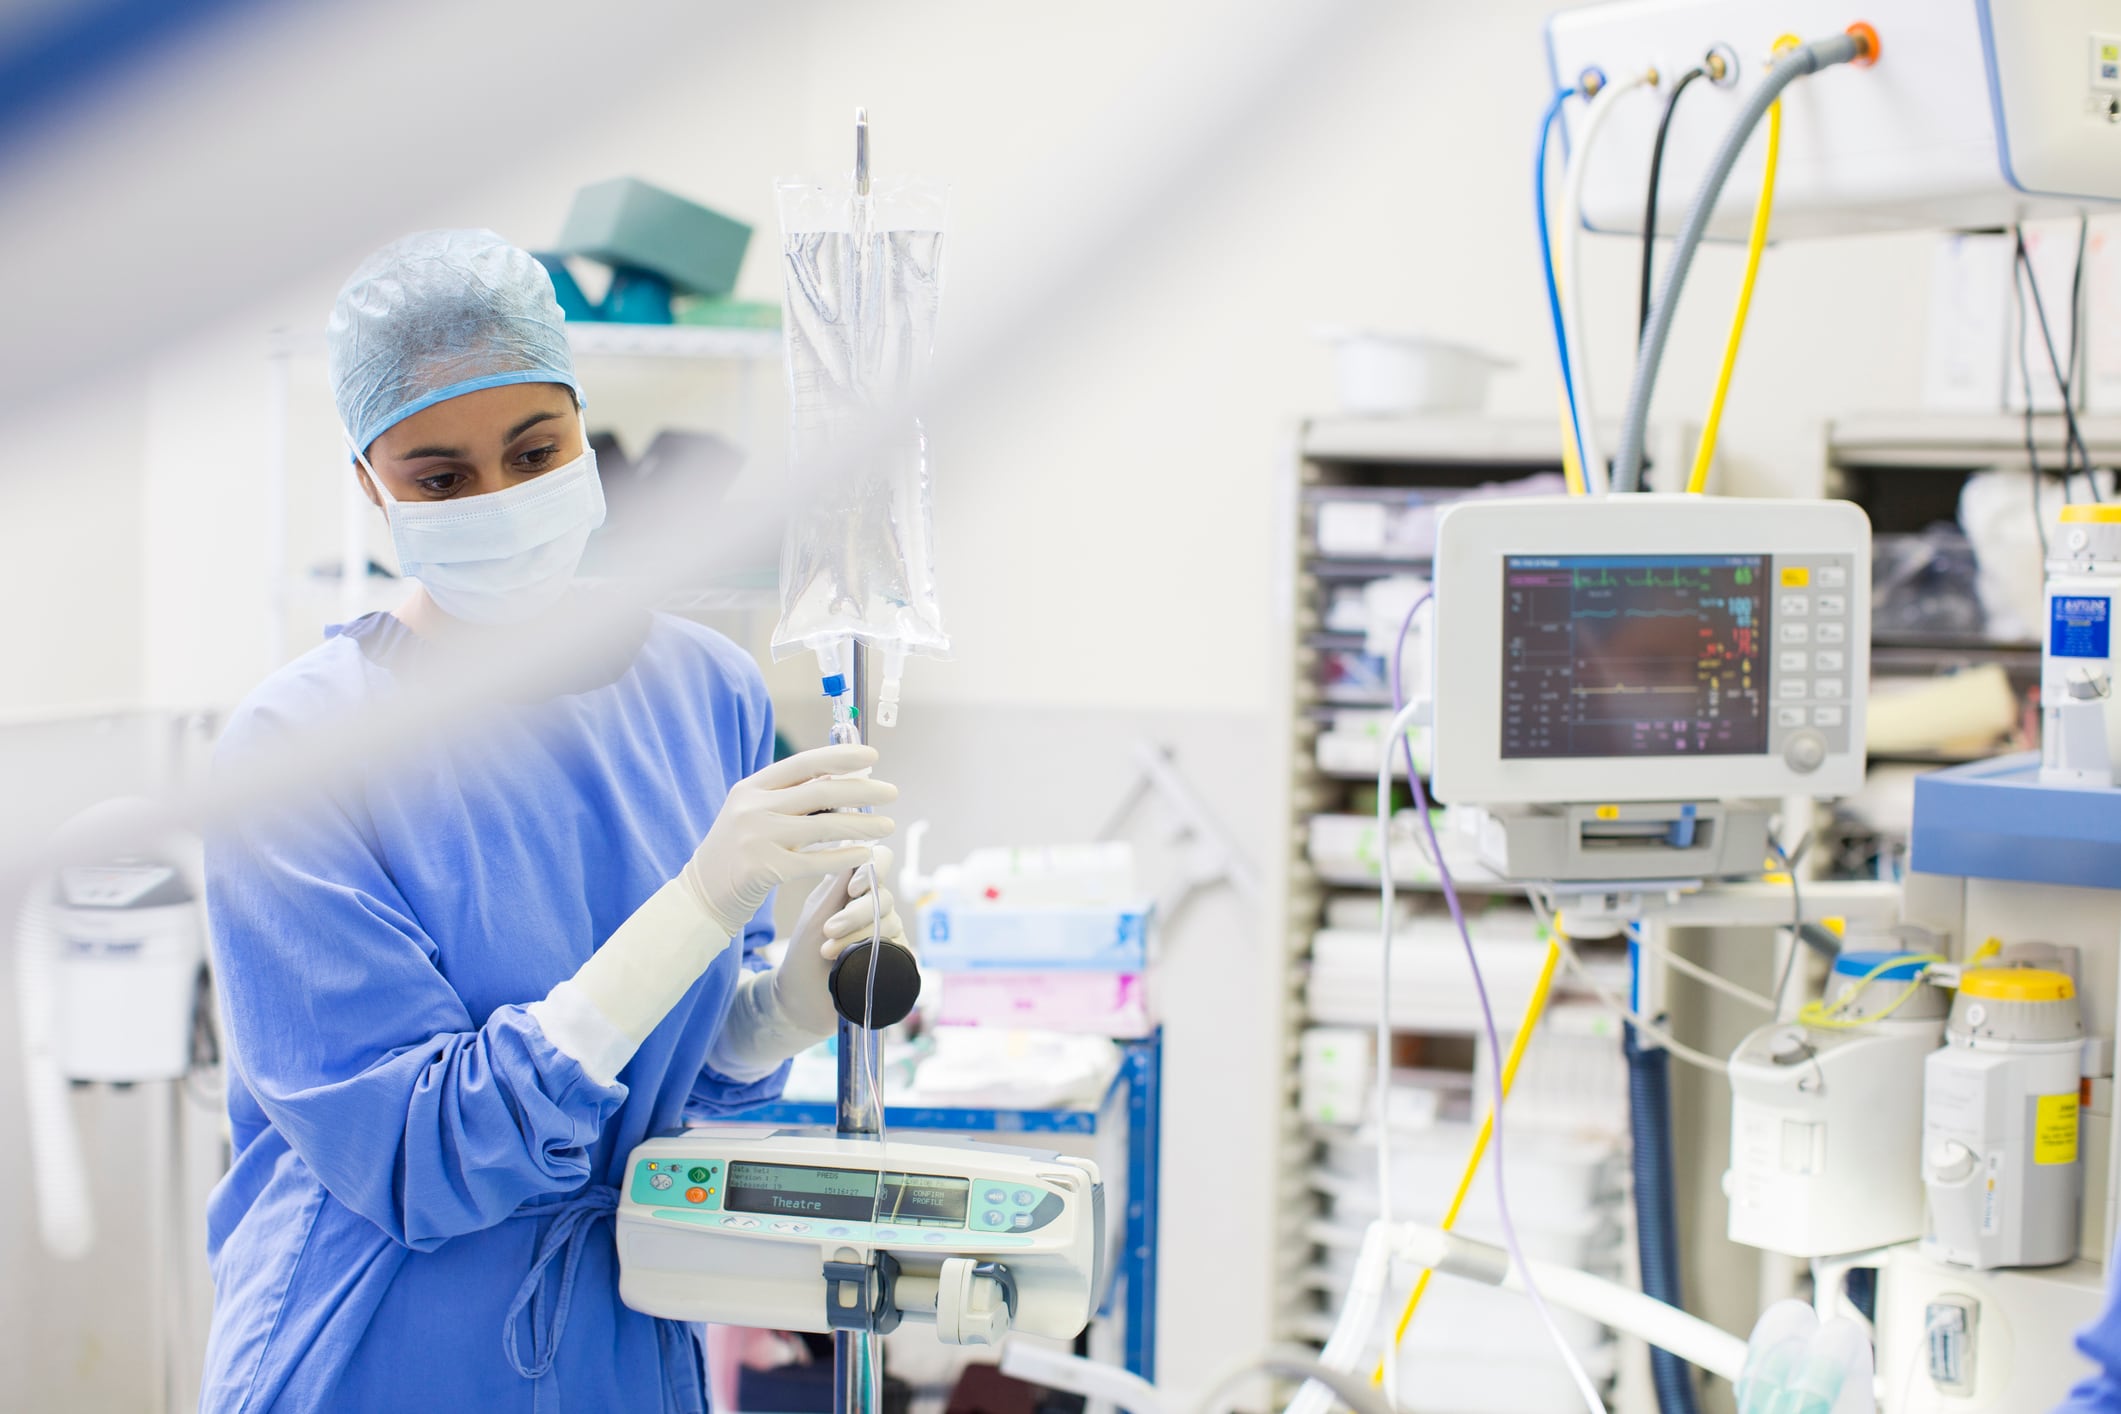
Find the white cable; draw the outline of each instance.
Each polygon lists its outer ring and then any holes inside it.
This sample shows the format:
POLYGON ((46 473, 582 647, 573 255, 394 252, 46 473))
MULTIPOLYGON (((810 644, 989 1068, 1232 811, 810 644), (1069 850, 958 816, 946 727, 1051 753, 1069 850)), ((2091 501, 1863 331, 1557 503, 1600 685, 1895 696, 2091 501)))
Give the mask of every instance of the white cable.
POLYGON ((1655 1041, 1676 1058, 1718 1075, 1729 1076, 1729 1067, 1725 1060, 1695 1049, 1679 1041, 1667 1030, 1650 1021, 1606 990, 1576 952, 1572 941, 1560 926, 1551 903, 1536 889, 1527 889, 1527 899, 1540 915, 1560 950, 1564 960, 1603 1005, 1632 1024, 1639 1033, 1655 1041))
POLYGON ((1562 296, 1563 326, 1577 421, 1577 433, 1584 460, 1583 473, 1585 486, 1590 495, 1603 496, 1609 492, 1609 471, 1605 457, 1597 442, 1594 409, 1583 330, 1584 281, 1581 269, 1582 207, 1592 145, 1620 97, 1651 82, 1654 69, 1605 85, 1589 103, 1579 137, 1566 169, 1560 224, 1560 267, 1563 273, 1562 296))
MULTIPOLYGON (((1381 884, 1379 1006, 1377 1024, 1376 1089, 1377 1165, 1380 1227, 1389 1228, 1392 1222, 1389 1109, 1392 1048, 1391 960, 1396 894, 1391 848, 1394 754, 1416 719, 1426 708, 1425 701, 1410 701, 1398 711, 1380 744, 1377 806, 1381 884)), ((1388 1350, 1384 1363, 1386 1406, 1397 1409, 1396 1361, 1388 1350)), ((1380 1289, 1389 1272, 1389 1261, 1379 1282, 1380 1289)))
POLYGON ((1649 942, 1647 938, 1637 937, 1637 947, 1659 957, 1665 964, 1713 989, 1772 1015, 1779 1013, 1779 1007, 1768 998, 1728 979, 1660 945, 1649 942))
POLYGON ((96 1232, 87 1163, 68 1081, 60 1061, 61 960, 64 952, 50 878, 39 877, 26 890, 18 916, 16 934, 16 979, 27 1111, 25 1127, 39 1235, 48 1253, 63 1260, 80 1259, 94 1247, 96 1232))

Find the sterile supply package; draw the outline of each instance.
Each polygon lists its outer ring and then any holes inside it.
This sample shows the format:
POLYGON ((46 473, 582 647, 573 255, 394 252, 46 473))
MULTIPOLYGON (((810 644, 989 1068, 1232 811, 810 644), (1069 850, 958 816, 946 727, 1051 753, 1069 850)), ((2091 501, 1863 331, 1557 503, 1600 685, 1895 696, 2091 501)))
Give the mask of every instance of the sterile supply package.
POLYGON ((1137 883, 1132 848, 1123 842, 1022 849, 991 848, 974 851, 962 863, 938 868, 918 914, 917 929, 924 966, 935 971, 1062 971, 1140 973, 1150 965, 1153 902, 1137 883))
POLYGON ((1147 1036, 1157 1024, 1149 1002, 1148 979, 1144 974, 1076 971, 964 971, 940 976, 932 1019, 937 1025, 1009 1028, 1130 1039, 1147 1036))
MULTIPOLYGON (((879 180, 862 194, 851 181, 777 183, 787 310, 785 353, 791 416, 791 473, 829 467, 836 456, 854 459, 793 511, 784 542, 781 571, 782 613, 771 642, 776 658, 854 638, 884 654, 886 683, 893 688, 906 655, 944 656, 950 650, 937 598, 928 435, 919 412, 919 383, 930 362, 940 297, 947 186, 927 180, 879 180)), ((880 703, 878 721, 891 720, 880 703)))

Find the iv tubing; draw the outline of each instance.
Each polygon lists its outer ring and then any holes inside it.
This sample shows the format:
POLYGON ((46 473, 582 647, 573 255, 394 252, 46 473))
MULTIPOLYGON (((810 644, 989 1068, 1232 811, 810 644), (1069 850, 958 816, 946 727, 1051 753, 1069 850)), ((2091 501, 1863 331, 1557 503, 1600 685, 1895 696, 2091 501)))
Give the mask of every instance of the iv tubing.
POLYGON ((1782 124, 1781 103, 1776 101, 1767 110, 1767 140, 1761 186, 1749 234, 1744 271, 1719 372, 1704 421, 1686 490, 1691 494, 1701 494, 1706 488, 1721 422, 1768 233, 1778 166, 1782 124))
POLYGON ((1559 240, 1563 321, 1562 352, 1568 363, 1570 385, 1573 390, 1577 441, 1583 460, 1583 473, 1590 495, 1603 496, 1609 489, 1608 468, 1598 443, 1585 343, 1583 311, 1585 281, 1581 267, 1583 198, 1593 146, 1619 99, 1652 81, 1655 71, 1650 69, 1624 80, 1607 84, 1596 93, 1586 110, 1580 138, 1566 168, 1559 240))
POLYGON ((1641 488, 1650 405, 1665 347, 1669 341, 1681 290, 1718 198, 1750 134, 1784 89, 1801 77, 1833 65, 1858 61, 1872 52, 1866 39, 1846 32, 1809 43, 1779 56, 1726 134, 1682 226, 1644 337, 1631 387, 1613 477, 1615 489, 1636 490, 1641 488))
MULTIPOLYGON (((1550 940, 1538 978, 1502 1068, 1501 1089, 1507 1099, 1527 1045, 1545 1009, 1553 977, 1561 959, 1560 947, 1550 940)), ((1452 1231, 1470 1192, 1495 1126, 1493 1110, 1485 1113, 1455 1192, 1441 1220, 1442 1231, 1452 1231)), ((1395 1327, 1390 1351, 1372 1376, 1372 1385, 1382 1383, 1391 1355, 1402 1344, 1416 1310, 1428 1286, 1433 1270, 1425 1268, 1415 1281, 1395 1327)))

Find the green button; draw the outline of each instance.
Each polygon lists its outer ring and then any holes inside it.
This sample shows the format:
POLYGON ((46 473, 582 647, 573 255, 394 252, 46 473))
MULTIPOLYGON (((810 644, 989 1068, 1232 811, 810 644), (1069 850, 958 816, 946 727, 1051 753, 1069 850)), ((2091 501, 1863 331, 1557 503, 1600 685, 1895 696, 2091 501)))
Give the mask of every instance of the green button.
POLYGON ((705 1182, 709 1175, 708 1170, 701 1166, 693 1166, 688 1173, 689 1179, 695 1183, 705 1182))

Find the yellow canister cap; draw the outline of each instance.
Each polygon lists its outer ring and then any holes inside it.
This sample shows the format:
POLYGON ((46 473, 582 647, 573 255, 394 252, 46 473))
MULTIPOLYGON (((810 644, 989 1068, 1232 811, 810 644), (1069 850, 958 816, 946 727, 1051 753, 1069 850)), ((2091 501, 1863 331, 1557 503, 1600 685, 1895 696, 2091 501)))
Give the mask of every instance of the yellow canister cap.
POLYGON ((2071 503, 2060 509, 2059 520, 2065 524, 2112 524, 2121 523, 2121 504, 2097 503, 2071 503))
POLYGON ((1994 967, 1969 970, 1961 976, 1959 990, 1965 996, 1990 1000, 2026 1002, 2049 1002, 2069 1000, 2075 996, 2073 981, 2067 974, 2047 969, 1994 967))

